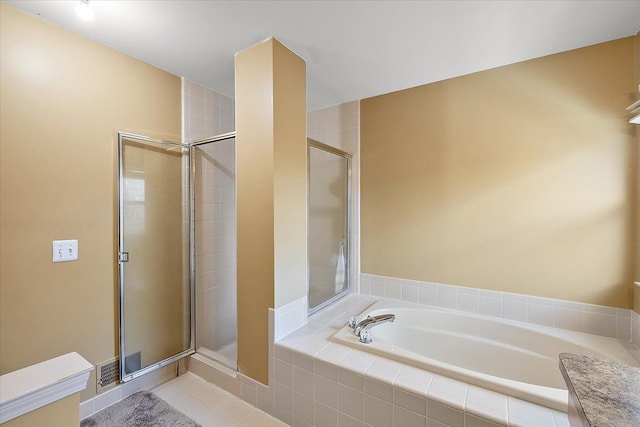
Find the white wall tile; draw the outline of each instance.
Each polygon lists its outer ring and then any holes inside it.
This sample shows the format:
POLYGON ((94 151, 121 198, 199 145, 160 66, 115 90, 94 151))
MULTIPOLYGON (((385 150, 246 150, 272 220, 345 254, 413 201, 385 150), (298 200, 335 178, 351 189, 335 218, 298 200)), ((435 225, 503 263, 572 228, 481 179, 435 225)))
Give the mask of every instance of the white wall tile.
POLYGON ((256 389, 256 404, 257 408, 269 414, 274 414, 275 403, 275 399, 274 394, 269 388, 257 386, 256 389))
POLYGON ((337 381, 334 381, 318 375, 315 375, 315 391, 314 398, 316 401, 335 409, 337 409, 337 395, 338 385, 337 381))
POLYGON ((339 383, 338 388, 338 410, 358 420, 363 420, 364 406, 364 393, 339 383))
POLYGON ((371 278, 370 283, 370 294, 374 296, 383 297, 385 297, 385 292, 386 284, 384 280, 375 276, 371 278))
POLYGON ((314 359, 307 355, 298 352, 294 352, 294 365, 301 368, 308 370, 306 371, 314 372, 314 359))
MULTIPOLYGON (((463 410, 468 388, 467 384, 439 375, 434 375, 427 396, 430 401, 436 401, 456 409, 463 410)), ((428 413, 426 414, 430 417, 433 417, 428 413)))
POLYGON ((438 285, 438 306, 443 308, 454 309, 458 309, 458 288, 454 286, 438 285))
POLYGON ((365 377, 371 378, 380 381, 385 382, 389 384, 393 384, 403 365, 402 364, 392 360, 384 358, 376 358, 365 371, 365 377))
MULTIPOLYGON (((366 371, 369 366, 376 358, 372 354, 368 353, 358 350, 354 350, 349 353, 348 357, 345 357, 341 362, 341 366, 356 373, 362 374, 366 371)), ((340 370, 339 372, 339 379, 340 377, 340 370)))
POLYGON ((334 381, 337 381, 338 377, 338 370, 337 363, 330 363, 322 360, 316 359, 315 362, 315 371, 314 369, 315 374, 334 381))
POLYGON ((411 411, 399 406, 394 406, 393 413, 393 425, 400 427, 425 427, 426 423, 426 417, 411 411))
POLYGON ((428 390, 434 377, 432 373, 410 366, 404 365, 396 378, 394 385, 393 386, 420 396, 426 396, 428 390))
POLYGON ((480 418, 471 415, 465 412, 464 423, 464 427, 497 427, 507 425, 505 424, 499 424, 480 418))
MULTIPOLYGON (((443 404, 430 400, 427 403, 427 414, 428 418, 433 420, 446 426, 464 426, 464 413, 459 410, 443 404)), ((430 426, 433 424, 429 423, 427 424, 430 426)))
POLYGON ((522 321, 527 321, 527 314, 526 297, 512 294, 503 294, 503 318, 511 320, 522 321))
POLYGON ((503 301, 500 295, 492 294, 485 294, 482 292, 480 293, 479 312, 480 314, 495 317, 502 318, 503 314, 503 301))
MULTIPOLYGON (((575 302, 492 291, 409 280, 373 275, 362 274, 361 283, 373 283, 372 296, 384 296, 416 303, 416 287, 417 289, 417 302, 424 305, 435 305, 472 313, 476 313, 476 293, 478 297, 478 313, 489 316, 538 324, 582 332, 586 327, 584 317, 589 313, 612 316, 610 318, 598 317, 606 320, 604 325, 592 320, 589 324, 590 333, 631 341, 635 338, 631 310, 585 304, 575 302), (392 285, 400 284, 402 288, 400 296, 392 285)), ((599 316, 591 316, 593 320, 599 316)))
POLYGON ((362 420, 359 420, 348 415, 342 412, 338 412, 338 421, 337 426, 340 427, 363 427, 363 423, 362 420))
POLYGON ((615 315, 607 314, 603 314, 602 312, 592 311, 584 311, 584 332, 614 338, 616 337, 616 319, 615 315))
POLYGON ((450 426, 445 424, 430 418, 427 418, 427 427, 452 427, 450 426))
POLYGON ((316 414, 314 414, 315 420, 314 427, 336 427, 338 420, 338 415, 337 410, 333 407, 326 406, 316 400, 314 409, 316 414))
POLYGON ((407 283, 406 281, 403 281, 402 290, 402 300, 405 301, 415 303, 419 303, 419 288, 418 284, 411 282, 407 283))
POLYGON ((615 338, 625 341, 631 341, 632 326, 631 325, 631 317, 616 316, 616 334, 615 338))
POLYGON ((274 392, 274 404, 275 408, 279 408, 285 410, 286 412, 293 413, 293 390, 282 385, 277 383, 275 383, 273 388, 274 392))
POLYGON ((382 382, 369 378, 365 377, 364 382, 364 391, 365 395, 370 395, 389 402, 393 402, 393 388, 391 384, 382 382))
POLYGON ((477 289, 467 288, 458 288, 458 310, 475 314, 479 313, 480 302, 479 297, 479 293, 477 289))
POLYGON ((598 305, 590 304, 583 304, 584 310, 586 312, 597 313, 614 316, 618 313, 616 308, 598 305))
POLYGON ((246 402, 255 407, 257 407, 257 390, 256 385, 245 382, 241 382, 241 398, 246 402))
POLYGON ((554 309, 554 326, 558 328, 582 332, 584 329, 584 318, 582 310, 578 310, 565 308, 561 308, 556 306, 554 309))
POLYGON ((316 359, 322 360, 336 364, 350 353, 350 350, 344 346, 331 343, 325 347, 319 352, 315 355, 316 359))
POLYGON ((279 383, 289 388, 293 388, 293 364, 283 361, 279 359, 275 358, 273 362, 274 374, 274 380, 279 383))
POLYGON ((509 425, 546 426, 554 426, 555 424, 552 412, 550 409, 540 406, 515 398, 509 397, 508 400, 509 425))
POLYGON ((274 411, 274 416, 288 425, 292 426, 294 422, 292 413, 287 411, 282 408, 280 408, 276 407, 274 411))
POLYGON ((298 393, 300 393, 308 397, 313 398, 314 396, 314 373, 296 366, 294 368, 294 390, 298 393))
POLYGON ((304 296, 290 303, 275 309, 275 340, 278 341, 295 330, 303 326, 307 323, 307 296, 304 296))
POLYGON ((395 406, 399 406, 423 416, 426 416, 426 400, 425 395, 420 396, 412 393, 407 392, 397 388, 394 388, 393 395, 393 402, 395 406))
POLYGON ((364 379, 363 375, 356 373, 346 369, 338 368, 338 381, 339 383, 347 386, 359 391, 364 391, 364 379))
POLYGON ((496 423, 506 425, 508 422, 508 403, 505 395, 482 388, 470 385, 466 396, 465 411, 470 412, 479 417, 496 423))
POLYGON ((402 299, 402 286, 401 282, 400 284, 393 282, 386 282, 385 285, 385 297, 393 299, 400 300, 402 299))
POLYGON ((364 406, 364 421, 374 427, 388 427, 393 425, 393 407, 392 403, 372 396, 365 393, 364 406))
POLYGON ((438 306, 438 286, 434 284, 426 283, 420 286, 419 291, 419 303, 425 305, 438 306))
POLYGON ((369 295, 371 294, 370 289, 370 280, 368 275, 361 275, 360 280, 360 293, 364 295, 369 295))
POLYGON ((313 427, 313 423, 310 423, 299 418, 294 416, 294 420, 292 426, 295 427, 313 427))
POLYGON ((528 322, 546 326, 553 326, 554 322, 554 309, 553 305, 547 305, 528 302, 527 305, 527 320, 528 322))

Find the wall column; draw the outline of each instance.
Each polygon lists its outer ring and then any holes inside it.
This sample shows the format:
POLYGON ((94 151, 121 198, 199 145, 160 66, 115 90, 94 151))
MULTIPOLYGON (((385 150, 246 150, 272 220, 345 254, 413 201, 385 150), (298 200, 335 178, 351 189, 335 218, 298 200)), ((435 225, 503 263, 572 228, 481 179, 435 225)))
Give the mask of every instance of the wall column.
POLYGON ((307 272, 306 229, 306 175, 307 165, 306 142, 306 67, 304 61, 276 40, 272 38, 236 54, 237 201, 238 311, 238 369, 244 374, 263 383, 268 383, 268 352, 269 348, 268 309, 284 305, 305 296, 307 272))

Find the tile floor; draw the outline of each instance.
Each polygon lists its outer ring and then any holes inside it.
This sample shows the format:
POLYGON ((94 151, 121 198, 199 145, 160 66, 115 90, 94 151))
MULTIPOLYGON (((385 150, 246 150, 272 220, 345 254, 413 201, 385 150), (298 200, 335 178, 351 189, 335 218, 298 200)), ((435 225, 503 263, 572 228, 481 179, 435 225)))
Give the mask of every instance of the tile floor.
POLYGON ((286 424, 248 404, 237 397, 223 390, 191 373, 187 373, 177 378, 155 387, 151 391, 177 409, 204 427, 220 426, 231 427, 286 427, 286 424))

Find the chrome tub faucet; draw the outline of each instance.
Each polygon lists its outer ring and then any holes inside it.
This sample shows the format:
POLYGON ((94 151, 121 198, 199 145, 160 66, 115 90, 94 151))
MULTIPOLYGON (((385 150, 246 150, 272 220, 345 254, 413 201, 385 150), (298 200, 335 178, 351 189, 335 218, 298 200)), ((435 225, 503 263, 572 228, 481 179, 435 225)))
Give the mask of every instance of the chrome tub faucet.
POLYGON ((372 335, 370 330, 375 326, 385 323, 394 321, 396 316, 393 314, 381 314, 383 315, 369 316, 358 323, 356 316, 352 316, 349 320, 348 325, 354 330, 354 334, 359 337, 359 341, 367 344, 372 342, 372 335))

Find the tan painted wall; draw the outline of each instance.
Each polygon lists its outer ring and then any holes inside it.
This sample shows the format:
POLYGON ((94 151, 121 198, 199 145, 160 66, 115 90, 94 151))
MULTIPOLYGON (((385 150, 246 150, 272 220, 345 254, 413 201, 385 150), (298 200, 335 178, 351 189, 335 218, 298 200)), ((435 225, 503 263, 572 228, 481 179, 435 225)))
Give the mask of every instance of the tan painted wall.
POLYGON ((633 215, 636 144, 631 136, 633 131, 625 121, 625 109, 634 88, 634 41, 631 37, 363 100, 361 106, 362 210, 362 272, 629 308, 635 264, 633 215))
POLYGON ((307 161, 306 98, 306 63, 275 39, 273 44, 274 140, 274 204, 275 272, 275 292, 274 307, 278 308, 305 296, 307 292, 307 161))
POLYGON ((47 427, 51 426, 70 427, 78 426, 80 422, 79 413, 80 394, 76 393, 71 395, 18 417, 2 424, 3 427, 47 427))
MULTIPOLYGON (((92 363, 97 363, 117 355, 116 208, 116 132, 120 130, 179 141, 181 121, 180 80, 175 76, 23 13, 3 3, 0 7, 0 121, 0 235, 0 373, 6 373, 75 350, 92 363), (79 261, 53 264, 51 258, 51 240, 77 238, 79 242, 79 261)), ((93 394, 95 381, 93 373, 83 400, 93 394)))
POLYGON ((278 307, 305 295, 306 289, 306 150, 305 63, 275 40, 271 39, 236 54, 236 122, 237 142, 238 306, 243 308, 238 313, 238 367, 241 372, 266 384, 268 380, 268 308, 278 307))

